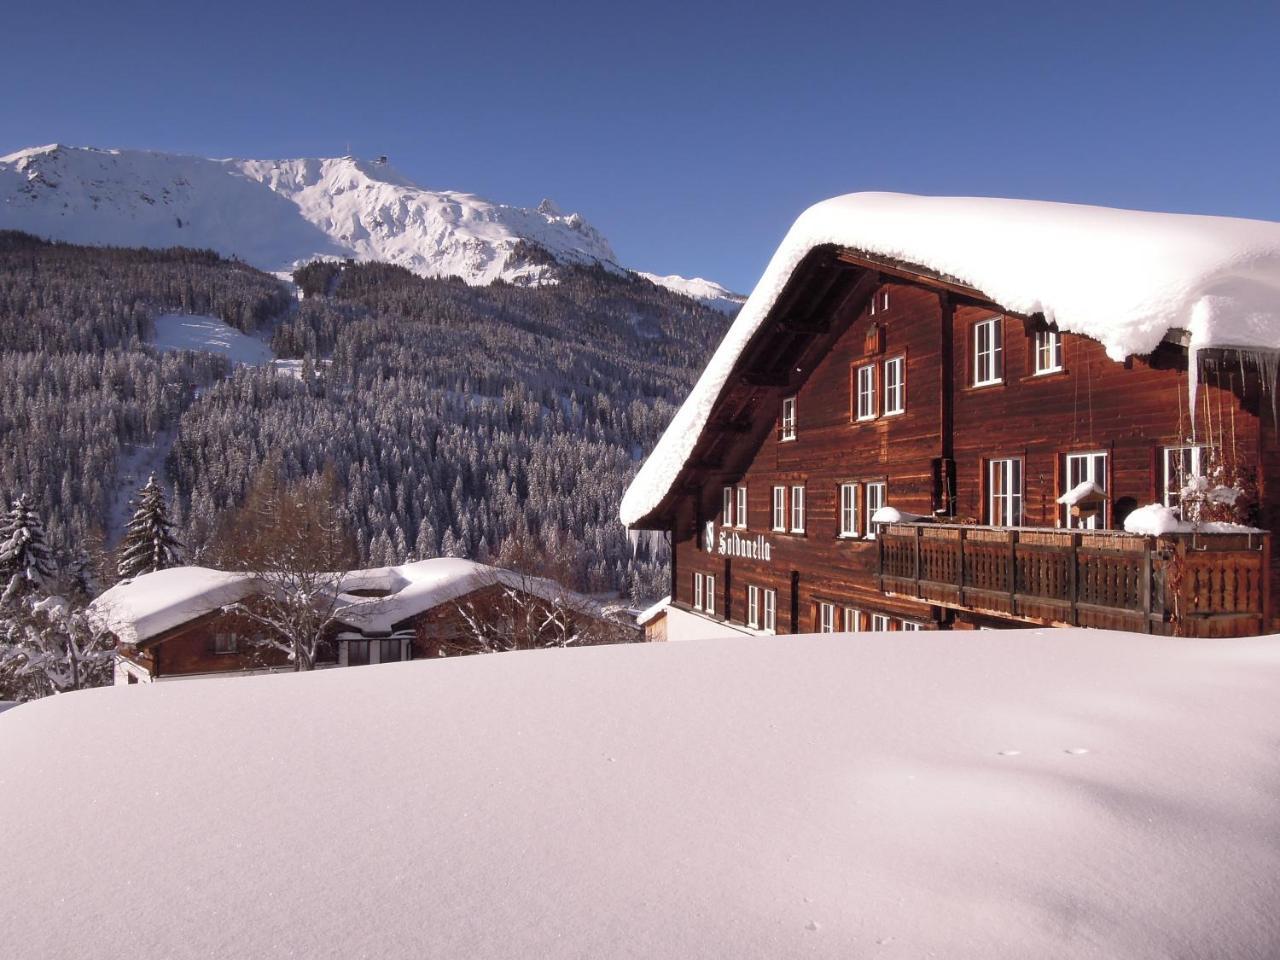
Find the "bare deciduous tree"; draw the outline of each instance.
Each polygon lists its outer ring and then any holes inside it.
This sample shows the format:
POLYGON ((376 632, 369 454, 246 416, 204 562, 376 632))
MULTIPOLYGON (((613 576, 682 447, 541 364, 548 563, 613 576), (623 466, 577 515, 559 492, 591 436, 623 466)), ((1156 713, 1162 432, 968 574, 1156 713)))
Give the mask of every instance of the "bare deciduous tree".
POLYGON ((267 460, 256 476, 242 507, 232 512, 221 525, 219 561, 229 568, 250 571, 258 582, 254 597, 226 608, 265 628, 254 642, 284 652, 300 671, 313 669, 330 627, 336 622, 342 583, 357 560, 354 539, 338 507, 338 484, 331 469, 299 482, 287 483, 282 478, 279 460, 267 460))
POLYGON ((477 578, 477 589, 453 604, 464 629, 461 636, 442 640, 437 646, 442 655, 501 652, 536 648, 582 646, 636 641, 641 636, 634 627, 614 620, 587 598, 570 593, 551 581, 515 571, 496 570, 477 578))

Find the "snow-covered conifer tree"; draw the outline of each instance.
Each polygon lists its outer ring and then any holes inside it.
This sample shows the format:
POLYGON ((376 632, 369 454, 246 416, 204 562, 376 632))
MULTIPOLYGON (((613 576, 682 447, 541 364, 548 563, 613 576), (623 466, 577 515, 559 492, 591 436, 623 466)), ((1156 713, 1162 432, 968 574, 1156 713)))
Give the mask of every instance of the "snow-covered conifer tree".
POLYGON ((180 544, 173 534, 163 489, 152 474, 138 496, 136 510, 128 525, 121 545, 118 572, 121 577, 132 577, 176 566, 180 563, 180 544))
POLYGON ((0 585, 3 589, 0 599, 0 603, 9 603, 20 595, 37 589, 46 590, 51 587, 55 571, 51 553, 45 539, 43 523, 29 496, 25 494, 14 501, 0 526, 0 585))

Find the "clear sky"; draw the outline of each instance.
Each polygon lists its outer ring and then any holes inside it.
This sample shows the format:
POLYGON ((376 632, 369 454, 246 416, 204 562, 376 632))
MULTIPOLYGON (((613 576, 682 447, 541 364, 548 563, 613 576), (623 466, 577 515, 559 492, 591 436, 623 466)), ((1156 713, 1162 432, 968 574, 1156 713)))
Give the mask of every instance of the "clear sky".
POLYGON ((705 4, 681 3, 327 2, 51 2, 4 5, 0 20, 6 92, 0 99, 0 154, 43 143, 146 148, 213 156, 285 157, 388 154, 394 167, 427 187, 460 189, 524 206, 551 196, 564 210, 578 210, 609 237, 623 263, 635 268, 708 277, 747 292, 793 218, 814 200, 858 190, 1014 196, 1280 219, 1280 4, 1274 3, 840 3, 705 4))

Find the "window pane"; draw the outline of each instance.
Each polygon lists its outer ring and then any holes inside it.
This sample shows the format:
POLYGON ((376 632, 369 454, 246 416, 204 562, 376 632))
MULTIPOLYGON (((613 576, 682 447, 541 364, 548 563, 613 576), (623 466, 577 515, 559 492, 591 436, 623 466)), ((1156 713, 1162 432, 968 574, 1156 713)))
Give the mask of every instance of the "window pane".
POLYGON ((736 522, 738 527, 743 528, 747 527, 747 489, 745 486, 737 487, 736 522))

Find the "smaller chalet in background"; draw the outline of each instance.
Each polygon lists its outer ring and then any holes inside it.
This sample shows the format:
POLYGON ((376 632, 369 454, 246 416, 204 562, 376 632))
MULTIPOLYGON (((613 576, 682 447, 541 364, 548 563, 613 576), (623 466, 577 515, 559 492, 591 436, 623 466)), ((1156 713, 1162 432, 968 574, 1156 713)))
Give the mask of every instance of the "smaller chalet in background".
POLYGON ((763 633, 1011 627, 1031 623, 1200 636, 1235 636, 1275 632, 1280 572, 1271 560, 1272 540, 1280 531, 1280 435, 1277 396, 1280 361, 1280 223, 1015 200, 855 194, 819 203, 799 217, 669 427, 623 497, 620 519, 631 529, 665 532, 672 548, 671 604, 645 617, 650 636, 702 636, 724 627, 763 633))
MULTIPOLYGON (((590 598, 565 590, 552 581, 460 559, 439 558, 392 567, 352 571, 343 578, 336 621, 318 659, 318 666, 351 666, 470 653, 547 646, 572 646, 640 640, 635 624, 620 621, 590 598)), ((260 642, 264 626, 226 608, 251 604, 266 586, 251 574, 194 567, 176 567, 120 582, 93 601, 89 611, 97 623, 114 634, 117 644, 115 679, 118 684, 223 674, 293 669, 285 654, 260 642)))

